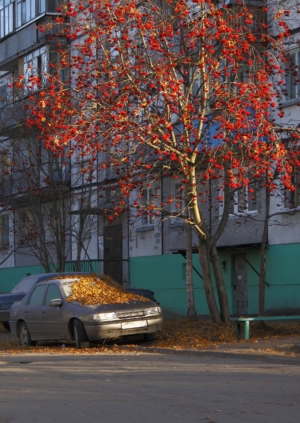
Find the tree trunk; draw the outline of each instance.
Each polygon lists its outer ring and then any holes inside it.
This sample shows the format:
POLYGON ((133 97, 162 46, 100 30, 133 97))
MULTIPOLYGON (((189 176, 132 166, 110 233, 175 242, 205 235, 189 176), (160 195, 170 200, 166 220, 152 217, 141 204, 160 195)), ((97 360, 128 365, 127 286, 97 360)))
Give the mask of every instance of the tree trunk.
POLYGON ((187 223, 186 226, 186 288, 187 310, 187 317, 192 318, 197 318, 196 307, 195 309, 194 290, 192 272, 193 272, 192 259, 192 229, 191 225, 187 223))
POLYGON ((259 316, 265 316, 265 292, 266 272, 266 257, 265 253, 268 233, 268 228, 270 205, 270 194, 268 189, 266 187, 266 210, 262 240, 260 251, 260 265, 259 288, 259 316))
POLYGON ((216 323, 220 323, 222 322, 220 314, 218 310, 213 290, 211 275, 210 268, 210 263, 209 256, 207 248, 207 244, 205 240, 199 235, 199 260, 201 265, 202 271, 203 281, 204 287, 207 303, 212 320, 216 323))
POLYGON ((226 289, 223 276, 222 271, 220 264, 219 255, 216 246, 214 245, 211 250, 210 256, 216 283, 218 295, 220 310, 221 318, 223 322, 228 323, 230 320, 230 313, 227 295, 226 289))

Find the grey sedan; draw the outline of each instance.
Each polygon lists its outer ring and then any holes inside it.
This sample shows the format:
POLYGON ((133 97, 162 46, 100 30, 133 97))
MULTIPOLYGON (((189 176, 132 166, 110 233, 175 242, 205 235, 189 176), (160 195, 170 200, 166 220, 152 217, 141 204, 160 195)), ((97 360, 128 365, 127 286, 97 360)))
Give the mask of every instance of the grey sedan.
POLYGON ((163 319, 160 307, 155 302, 135 300, 120 304, 81 305, 77 302, 69 302, 66 298, 70 295, 72 284, 78 280, 70 278, 50 280, 37 284, 25 297, 22 302, 15 302, 11 309, 9 322, 12 334, 19 337, 21 345, 26 346, 35 345, 37 341, 74 340, 77 348, 88 347, 90 341, 95 341, 129 335, 144 334, 146 340, 154 339, 155 333, 161 329, 163 319))
MULTIPOLYGON (((62 272, 60 273, 48 273, 32 275, 26 277, 21 280, 13 289, 10 293, 0 294, 0 321, 5 328, 5 329, 10 330, 9 326, 10 310, 13 303, 17 301, 21 301, 34 285, 44 280, 59 276, 84 275, 88 273, 78 272, 62 272)), ((153 291, 145 290, 147 292, 151 292, 153 291)), ((142 293, 138 295, 144 295, 142 293)))

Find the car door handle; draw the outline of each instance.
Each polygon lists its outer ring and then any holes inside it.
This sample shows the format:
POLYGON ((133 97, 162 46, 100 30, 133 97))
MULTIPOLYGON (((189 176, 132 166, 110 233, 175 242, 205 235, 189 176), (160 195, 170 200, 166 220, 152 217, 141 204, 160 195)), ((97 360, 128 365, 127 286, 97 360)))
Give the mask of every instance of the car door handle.
POLYGON ((29 311, 25 310, 25 314, 29 313, 27 312, 29 311))

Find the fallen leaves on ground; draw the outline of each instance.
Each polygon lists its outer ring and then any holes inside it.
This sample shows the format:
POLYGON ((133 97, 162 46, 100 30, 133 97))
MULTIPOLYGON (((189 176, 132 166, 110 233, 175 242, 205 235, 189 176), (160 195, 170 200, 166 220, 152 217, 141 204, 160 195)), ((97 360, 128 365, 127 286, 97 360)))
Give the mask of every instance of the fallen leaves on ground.
MULTIPOLYGON (((154 346, 159 347, 181 349, 201 349, 211 347, 218 348, 218 345, 222 345, 229 343, 241 344, 247 342, 242 339, 238 340, 236 336, 235 323, 230 323, 229 325, 221 324, 216 324, 208 320, 196 320, 185 318, 178 318, 176 319, 168 320, 164 322, 163 329, 159 334, 154 346)), ((251 337, 250 342, 254 343, 261 339, 267 340, 272 339, 296 336, 300 336, 300 322, 286 323, 274 323, 262 324, 259 322, 250 325, 251 337)))
MULTIPOLYGON (((251 324, 251 341, 237 340, 235 334, 235 327, 234 322, 228 325, 220 324, 215 324, 211 321, 199 319, 195 320, 184 318, 177 318, 175 319, 169 319, 164 322, 162 331, 158 333, 157 339, 153 342, 144 344, 142 336, 118 339, 96 344, 91 344, 91 348, 79 350, 75 348, 74 344, 70 343, 65 344, 56 342, 40 343, 35 347, 21 347, 17 340, 0 341, 0 354, 19 354, 30 353, 37 354, 41 353, 46 354, 93 354, 118 353, 123 354, 131 352, 141 353, 141 349, 136 347, 159 348, 166 348, 179 350, 184 349, 197 349, 204 350, 210 348, 218 349, 221 345, 232 344, 238 345, 248 343, 249 348, 259 340, 275 340, 278 338, 300 337, 300 323, 295 322, 291 323, 270 323, 266 324, 254 323, 251 324)), ((8 334, 5 330, 0 327, 0 332, 8 334)), ((269 348, 265 348, 266 353, 273 350, 269 348)))
POLYGON ((217 342, 234 342, 236 341, 234 325, 213 324, 213 322, 204 320, 197 320, 185 318, 178 318, 176 319, 168 320, 164 322, 162 331, 158 334, 158 338, 155 343, 157 347, 181 349, 188 348, 194 349, 203 348, 210 346, 214 346, 217 342))
MULTIPOLYGON (((67 301, 72 302, 76 301, 83 305, 111 304, 120 303, 126 303, 130 301, 149 301, 148 299, 128 292, 119 284, 113 281, 110 277, 106 275, 94 276, 90 275, 82 276, 78 275, 73 277, 77 279, 72 285, 71 295, 67 299, 67 301)), ((66 276, 66 280, 71 277, 66 276)), ((63 279, 60 275, 59 279, 63 279)))

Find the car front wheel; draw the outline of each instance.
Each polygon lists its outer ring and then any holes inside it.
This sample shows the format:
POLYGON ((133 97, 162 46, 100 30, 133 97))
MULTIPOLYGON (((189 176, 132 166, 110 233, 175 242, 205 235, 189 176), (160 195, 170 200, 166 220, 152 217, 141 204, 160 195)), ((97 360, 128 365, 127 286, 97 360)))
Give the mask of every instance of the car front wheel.
POLYGON ((75 319, 73 325, 74 332, 74 336, 76 347, 77 348, 79 349, 83 348, 87 348, 89 347, 89 343, 83 324, 77 319, 75 319))
POLYGON ((36 342, 31 340, 31 337, 27 327, 25 323, 24 322, 20 324, 19 333, 19 339, 21 346, 32 346, 36 345, 36 342))

